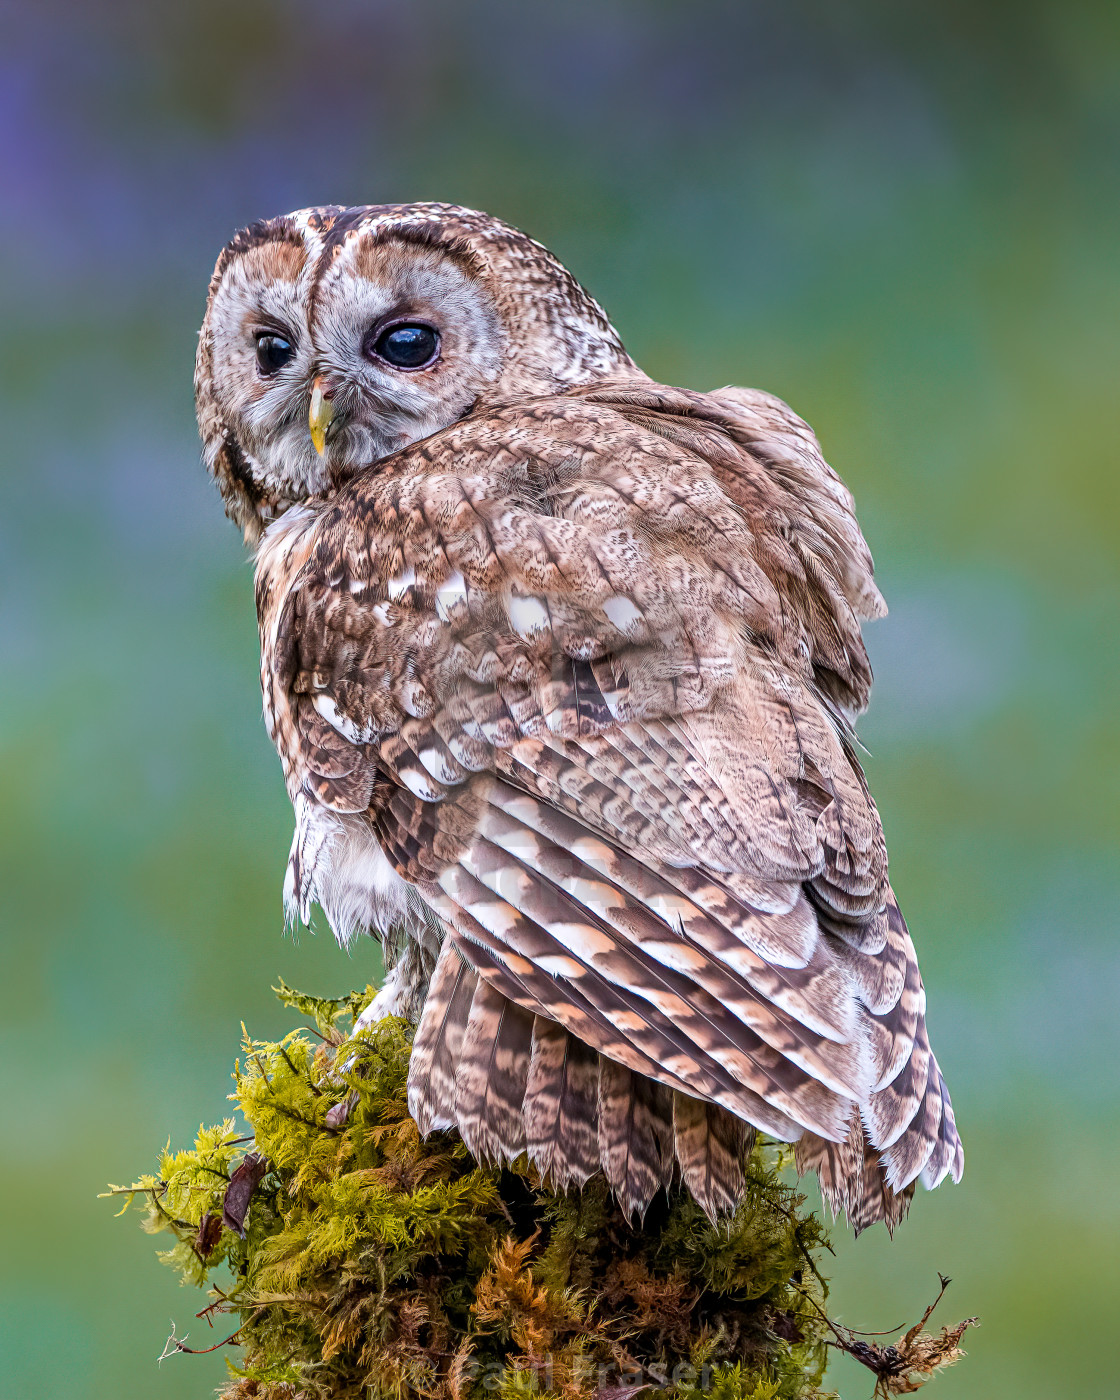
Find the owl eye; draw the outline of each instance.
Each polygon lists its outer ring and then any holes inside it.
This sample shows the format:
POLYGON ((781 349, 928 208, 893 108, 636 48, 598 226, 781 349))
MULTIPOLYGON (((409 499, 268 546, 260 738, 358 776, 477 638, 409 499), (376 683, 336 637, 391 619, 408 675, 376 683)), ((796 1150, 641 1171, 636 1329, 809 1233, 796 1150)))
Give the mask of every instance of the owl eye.
POLYGON ((398 323, 383 330, 366 348, 367 356, 378 358, 397 368, 413 370, 426 367, 436 359, 440 346, 440 335, 433 327, 420 323, 398 323))
POLYGON ((276 333, 261 333, 256 336, 256 356, 259 369, 262 375, 270 376, 288 364, 294 354, 294 347, 288 339, 276 333))

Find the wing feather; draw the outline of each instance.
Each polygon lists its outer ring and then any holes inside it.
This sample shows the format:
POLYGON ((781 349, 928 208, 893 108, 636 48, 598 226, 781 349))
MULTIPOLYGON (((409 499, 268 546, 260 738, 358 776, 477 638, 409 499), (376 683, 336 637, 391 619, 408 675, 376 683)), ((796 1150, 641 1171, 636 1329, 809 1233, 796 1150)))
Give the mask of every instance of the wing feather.
POLYGON ((346 815, 347 849, 330 834, 300 847, 299 892, 305 904, 359 845, 354 822, 364 822, 394 873, 448 930, 414 1048, 409 1105, 425 1131, 457 1123, 478 1156, 507 1159, 524 1150, 547 1179, 577 1185, 601 1165, 629 1211, 640 1215, 674 1168, 713 1215, 742 1191, 741 1160, 753 1126, 799 1143, 799 1164, 818 1170, 826 1197, 857 1224, 901 1219, 918 1176, 930 1185, 963 1167, 952 1109, 924 1027, 924 996, 913 946, 890 889, 881 825, 856 756, 848 721, 866 702, 870 676, 858 621, 883 611, 849 496, 801 420, 768 396, 735 389, 704 396, 632 379, 478 412, 343 485, 323 512, 301 516, 301 536, 262 550, 258 587, 267 718, 295 801, 346 815))

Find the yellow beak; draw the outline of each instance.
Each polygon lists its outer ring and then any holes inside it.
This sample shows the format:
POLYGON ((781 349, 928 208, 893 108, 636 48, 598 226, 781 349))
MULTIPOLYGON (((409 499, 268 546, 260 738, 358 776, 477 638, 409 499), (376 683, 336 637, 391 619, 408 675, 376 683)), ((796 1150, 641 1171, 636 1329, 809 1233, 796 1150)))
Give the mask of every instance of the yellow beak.
POLYGON ((319 376, 313 382, 309 416, 310 436, 317 452, 321 456, 325 450, 327 433, 334 416, 334 408, 332 400, 326 390, 329 386, 323 376, 319 376))

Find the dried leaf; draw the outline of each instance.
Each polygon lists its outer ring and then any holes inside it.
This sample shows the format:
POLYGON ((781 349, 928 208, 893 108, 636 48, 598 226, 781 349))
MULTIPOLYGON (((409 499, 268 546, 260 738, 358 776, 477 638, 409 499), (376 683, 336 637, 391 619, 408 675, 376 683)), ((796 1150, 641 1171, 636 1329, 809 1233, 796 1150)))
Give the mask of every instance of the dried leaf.
POLYGON ((222 1217, 208 1210, 200 1219, 197 1233, 193 1243, 193 1247, 200 1260, 205 1261, 216 1247, 220 1240, 223 1226, 222 1217))
POLYGON ((256 1153, 247 1153, 233 1174, 223 1200, 222 1223, 228 1228, 236 1231, 241 1237, 245 1237, 244 1222, 252 1196, 261 1180, 269 1168, 269 1163, 264 1157, 256 1153))
POLYGON ((325 1126, 332 1129, 337 1129, 343 1126, 358 1103, 360 1098, 358 1091, 353 1090, 342 1100, 330 1108, 325 1116, 325 1126))

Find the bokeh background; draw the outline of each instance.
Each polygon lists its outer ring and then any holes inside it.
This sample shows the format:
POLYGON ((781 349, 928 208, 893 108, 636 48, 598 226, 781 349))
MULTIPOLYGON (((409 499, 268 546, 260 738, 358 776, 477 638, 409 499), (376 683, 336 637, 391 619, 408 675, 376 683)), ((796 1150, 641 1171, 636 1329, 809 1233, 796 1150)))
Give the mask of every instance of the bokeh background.
MULTIPOLYGON (((260 719, 250 568, 198 463, 190 388, 194 341, 213 257, 235 227, 303 204, 435 198, 486 208, 544 239, 605 304, 643 367, 662 380, 703 388, 734 381, 776 390, 809 419, 856 494, 892 616, 869 630, 879 687, 862 731, 892 850, 892 871, 922 955, 935 1037, 970 1152, 964 1185, 921 1197, 896 1241, 835 1230, 833 1310, 852 1325, 882 1329, 918 1315, 942 1271, 955 1277, 942 1320, 980 1313, 968 1360, 933 1383, 943 1400, 1114 1397, 1120 1280, 1118 759, 1120 8, 1106 0, 951 0, 903 6, 888 0, 564 0, 308 0, 5 0, 0 5, 0 555, 0 917, 3 921, 0 1394, 44 1400, 181 1400, 208 1395, 224 1374, 223 1354, 155 1363, 173 1317, 197 1345, 214 1339, 137 1229, 94 1193, 148 1168, 165 1138, 179 1143, 220 1113, 242 1018, 261 1036, 291 1023, 268 992, 277 974, 310 991, 341 992, 372 974, 373 953, 281 934, 280 889, 292 818, 260 719)), ((869 1395, 871 1376, 843 1360, 831 1372, 846 1400, 869 1395)))

